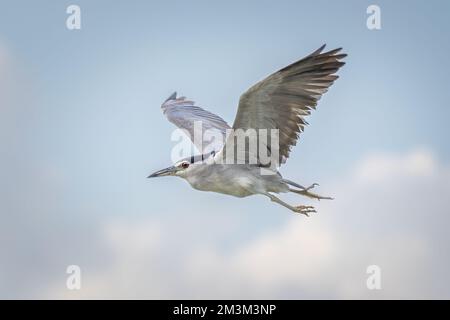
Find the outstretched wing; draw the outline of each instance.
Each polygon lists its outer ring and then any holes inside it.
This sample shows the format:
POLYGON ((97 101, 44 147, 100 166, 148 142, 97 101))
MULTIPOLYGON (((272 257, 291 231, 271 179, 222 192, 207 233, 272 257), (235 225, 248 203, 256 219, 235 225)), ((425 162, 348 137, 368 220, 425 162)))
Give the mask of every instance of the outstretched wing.
POLYGON ((189 137, 201 154, 220 150, 223 146, 226 136, 226 130, 231 127, 220 117, 195 105, 193 101, 188 100, 184 97, 177 98, 176 91, 163 103, 161 107, 168 120, 184 131, 189 137))
MULTIPOLYGON (((324 45, 306 57, 280 70, 254 85, 241 96, 237 113, 233 126, 233 130, 242 129, 254 129, 258 131, 262 129, 278 129, 278 138, 279 142, 277 146, 266 143, 268 156, 277 149, 279 157, 278 164, 284 163, 289 156, 290 150, 296 143, 300 134, 308 123, 304 120, 316 106, 318 101, 338 77, 335 73, 346 63, 341 61, 347 54, 339 54, 341 48, 322 53, 324 45)), ((245 147, 244 153, 235 151, 234 160, 247 163, 248 159, 256 159, 257 163, 261 165, 259 155, 245 147)), ((233 148, 236 138, 230 135, 220 155, 223 157, 230 145, 230 139, 234 139, 233 148)), ((255 138, 260 141, 260 134, 255 138)), ((253 141, 259 146, 259 141, 253 141)))

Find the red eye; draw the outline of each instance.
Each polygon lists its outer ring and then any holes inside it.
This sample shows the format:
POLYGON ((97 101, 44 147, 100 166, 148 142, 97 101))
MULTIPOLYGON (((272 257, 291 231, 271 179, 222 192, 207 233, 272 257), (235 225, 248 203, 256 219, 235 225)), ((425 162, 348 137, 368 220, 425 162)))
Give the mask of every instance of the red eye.
POLYGON ((183 166, 181 167, 185 169, 189 167, 189 163, 185 162, 184 163, 183 162, 181 166, 183 166))

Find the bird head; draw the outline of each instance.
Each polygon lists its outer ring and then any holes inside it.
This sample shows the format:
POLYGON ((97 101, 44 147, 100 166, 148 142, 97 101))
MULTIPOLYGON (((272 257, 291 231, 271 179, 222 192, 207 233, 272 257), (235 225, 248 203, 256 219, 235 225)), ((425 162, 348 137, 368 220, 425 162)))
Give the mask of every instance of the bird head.
POLYGON ((165 176, 181 176, 181 177, 185 176, 185 175, 191 164, 189 161, 185 160, 181 160, 176 163, 172 166, 159 170, 155 172, 148 176, 148 178, 160 177, 165 176))

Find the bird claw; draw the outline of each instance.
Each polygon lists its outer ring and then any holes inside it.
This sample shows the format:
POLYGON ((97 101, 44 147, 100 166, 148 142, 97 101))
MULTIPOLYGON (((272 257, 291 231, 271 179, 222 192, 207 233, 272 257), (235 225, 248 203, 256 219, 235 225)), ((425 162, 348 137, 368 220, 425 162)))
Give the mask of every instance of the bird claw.
POLYGON ((313 206, 298 205, 300 206, 294 206, 294 212, 298 213, 303 214, 309 217, 309 213, 315 213, 317 212, 313 206))
POLYGON ((308 187, 304 189, 304 191, 308 191, 312 189, 317 186, 319 186, 319 184, 318 183, 314 183, 308 187))
POLYGON ((308 192, 315 187, 320 185, 316 183, 315 183, 301 191, 301 195, 302 194, 311 198, 319 200, 319 201, 323 199, 330 200, 334 200, 334 198, 326 196, 322 196, 312 192, 308 192))

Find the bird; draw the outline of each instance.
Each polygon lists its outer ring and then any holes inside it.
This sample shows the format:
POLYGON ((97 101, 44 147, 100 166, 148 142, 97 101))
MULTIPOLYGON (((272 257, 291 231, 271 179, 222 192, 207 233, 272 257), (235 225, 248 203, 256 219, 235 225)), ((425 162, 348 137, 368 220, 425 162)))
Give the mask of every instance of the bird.
POLYGON ((306 215, 317 212, 312 205, 291 205, 280 199, 277 194, 290 192, 318 200, 334 198, 318 195, 310 190, 319 185, 315 183, 307 187, 284 178, 279 171, 279 167, 286 162, 293 147, 308 124, 306 119, 316 107, 320 98, 339 77, 336 73, 346 63, 342 61, 347 55, 339 48, 324 52, 325 45, 303 58, 281 69, 255 84, 240 96, 236 117, 232 126, 228 125, 221 117, 198 106, 192 101, 173 93, 160 107, 167 119, 187 134, 200 153, 177 161, 173 165, 153 173, 148 178, 167 176, 175 176, 183 178, 195 189, 203 191, 210 191, 238 197, 245 197, 253 195, 263 195, 268 197, 271 201, 289 209, 294 213, 306 215), (257 133, 244 135, 244 147, 236 147, 236 143, 239 139, 237 132, 244 133, 253 130, 257 133), (210 131, 215 139, 196 139, 196 134, 210 131), (276 144, 267 142, 269 131, 277 133, 271 137, 276 144), (261 155, 261 149, 270 157, 270 161, 261 155), (250 144, 257 145, 257 150, 249 148, 250 144))

